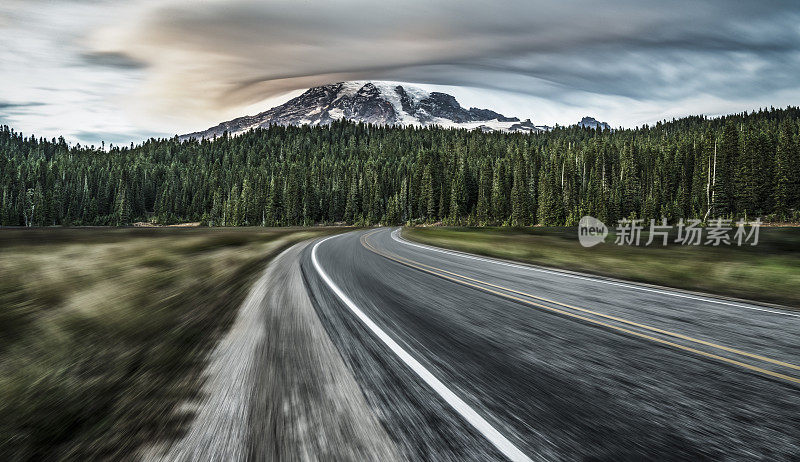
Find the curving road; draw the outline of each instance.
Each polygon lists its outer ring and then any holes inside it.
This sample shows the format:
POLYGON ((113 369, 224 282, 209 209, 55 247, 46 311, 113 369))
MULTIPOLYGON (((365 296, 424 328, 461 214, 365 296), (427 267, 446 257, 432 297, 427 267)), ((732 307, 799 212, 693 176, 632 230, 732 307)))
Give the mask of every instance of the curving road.
POLYGON ((418 460, 754 460, 798 460, 800 453, 800 319, 797 313, 516 264, 432 248, 402 240, 395 228, 354 232, 324 239, 306 247, 298 257, 306 288, 325 330, 358 383, 367 402, 403 458, 418 460))

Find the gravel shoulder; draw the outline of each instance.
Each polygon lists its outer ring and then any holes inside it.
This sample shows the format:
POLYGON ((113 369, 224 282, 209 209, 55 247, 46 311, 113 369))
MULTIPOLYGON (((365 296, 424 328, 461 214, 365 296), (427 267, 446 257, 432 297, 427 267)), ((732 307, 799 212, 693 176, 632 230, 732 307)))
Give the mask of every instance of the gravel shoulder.
POLYGON ((207 371, 202 400, 196 404, 196 416, 188 433, 165 452, 154 449, 147 459, 153 460, 398 460, 396 449, 366 401, 359 386, 328 336, 308 297, 299 267, 299 255, 308 243, 294 245, 274 259, 253 287, 242 306, 232 327, 213 352, 207 371))

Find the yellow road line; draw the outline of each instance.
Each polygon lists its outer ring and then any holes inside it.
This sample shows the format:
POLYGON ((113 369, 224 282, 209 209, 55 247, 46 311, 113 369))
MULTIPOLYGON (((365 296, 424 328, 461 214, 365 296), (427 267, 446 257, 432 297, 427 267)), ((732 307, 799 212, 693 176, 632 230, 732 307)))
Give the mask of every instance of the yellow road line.
POLYGON ((642 338, 738 366, 767 375, 800 384, 800 379, 772 371, 753 365, 686 346, 601 321, 520 298, 478 285, 461 279, 471 280, 483 284, 528 297, 546 301, 580 311, 621 322, 668 335, 673 335, 683 339, 718 348, 738 354, 793 368, 800 369, 798 366, 715 344, 679 334, 636 323, 619 318, 572 306, 544 299, 510 289, 505 288, 436 268, 395 255, 383 252, 373 247, 366 239, 380 230, 376 230, 362 236, 361 241, 362 245, 372 252, 394 261, 449 280, 497 295, 564 315, 606 327, 642 338), (435 270, 454 275, 460 279, 433 271, 435 270))
POLYGON ((442 272, 475 282, 549 303, 558 305, 578 311, 623 323, 651 331, 697 343, 740 355, 756 359, 792 369, 800 370, 800 366, 766 357, 761 355, 751 353, 700 339, 695 338, 678 333, 639 323, 622 318, 571 305, 530 294, 476 279, 439 268, 434 267, 418 262, 413 262, 433 270, 442 272))

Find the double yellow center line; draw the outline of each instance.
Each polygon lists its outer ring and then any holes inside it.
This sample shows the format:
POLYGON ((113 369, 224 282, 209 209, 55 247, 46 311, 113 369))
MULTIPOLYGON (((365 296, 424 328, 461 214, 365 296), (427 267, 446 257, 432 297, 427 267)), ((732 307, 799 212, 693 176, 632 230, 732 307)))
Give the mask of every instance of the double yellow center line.
POLYGON ((794 377, 730 358, 687 346, 597 319, 588 317, 580 313, 612 321, 647 331, 709 347, 786 368, 800 370, 800 366, 699 339, 614 316, 552 300, 487 282, 411 260, 376 248, 367 239, 380 230, 377 230, 361 236, 361 245, 374 253, 401 264, 474 288, 525 304, 621 332, 641 338, 737 366, 772 377, 800 384, 800 378, 794 377), (531 299, 574 310, 568 311, 532 301, 531 299))

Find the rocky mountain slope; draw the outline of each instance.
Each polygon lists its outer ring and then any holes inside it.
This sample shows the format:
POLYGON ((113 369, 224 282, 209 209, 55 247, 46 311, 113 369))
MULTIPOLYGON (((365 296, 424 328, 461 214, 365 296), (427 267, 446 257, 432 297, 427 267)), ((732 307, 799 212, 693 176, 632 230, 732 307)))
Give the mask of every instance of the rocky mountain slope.
POLYGON ((578 126, 586 128, 586 127, 596 129, 600 127, 604 130, 611 130, 611 126, 605 122, 601 122, 592 117, 587 116, 582 118, 580 122, 577 124, 578 126))
POLYGON ((235 135, 252 129, 272 125, 324 125, 340 119, 383 125, 437 126, 510 132, 537 132, 550 129, 550 127, 534 125, 529 119, 522 121, 515 117, 507 117, 489 109, 463 108, 452 95, 439 92, 430 92, 410 85, 385 82, 350 81, 331 84, 312 88, 283 104, 256 115, 237 118, 199 132, 183 135, 181 139, 198 138, 213 138, 226 132, 235 135))

